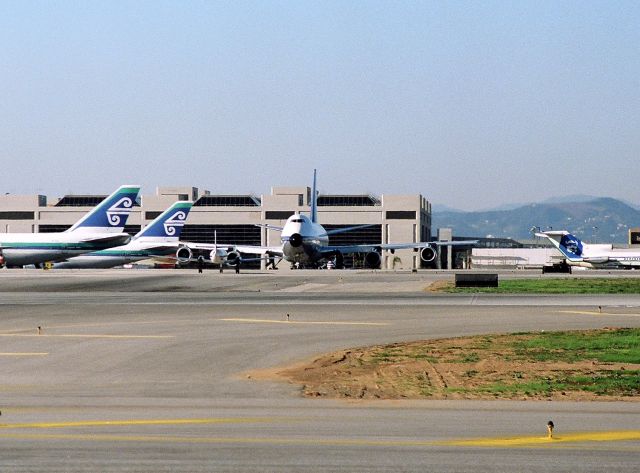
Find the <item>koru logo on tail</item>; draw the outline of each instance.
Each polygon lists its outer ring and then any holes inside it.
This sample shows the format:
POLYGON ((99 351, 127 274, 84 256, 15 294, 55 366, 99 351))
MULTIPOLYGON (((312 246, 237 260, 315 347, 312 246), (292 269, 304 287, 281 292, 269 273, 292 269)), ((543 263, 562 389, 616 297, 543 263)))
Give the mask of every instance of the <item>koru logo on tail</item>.
POLYGON ((133 205, 133 200, 128 197, 123 197, 110 207, 106 212, 108 221, 110 225, 115 226, 120 226, 122 217, 126 218, 131 213, 133 205))
POLYGON ((176 212, 164 222, 164 228, 167 235, 172 236, 176 234, 176 228, 184 226, 187 216, 185 212, 180 210, 176 212))

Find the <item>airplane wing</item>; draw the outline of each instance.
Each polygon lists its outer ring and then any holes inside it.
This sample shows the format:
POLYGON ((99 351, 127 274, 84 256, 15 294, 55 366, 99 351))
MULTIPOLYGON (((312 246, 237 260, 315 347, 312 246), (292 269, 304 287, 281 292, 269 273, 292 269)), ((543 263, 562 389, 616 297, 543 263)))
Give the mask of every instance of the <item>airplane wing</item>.
POLYGON ((462 240, 460 241, 437 241, 425 242, 403 243, 373 244, 347 245, 331 245, 322 248, 322 253, 334 253, 337 251, 344 254, 357 253, 365 253, 373 251, 405 249, 419 249, 437 246, 466 246, 476 244, 479 240, 462 240))
POLYGON ((263 246, 241 245, 235 245, 234 248, 237 252, 248 254, 257 254, 264 255, 269 254, 275 256, 283 256, 283 250, 282 246, 269 246, 271 247, 263 246))
POLYGON ((283 229, 283 227, 269 224, 253 224, 256 226, 269 229, 272 230, 282 231, 283 229))
POLYGON ((351 231, 357 229, 373 226, 377 224, 361 224, 363 225, 359 225, 342 228, 337 229, 329 230, 324 233, 327 235, 333 235, 345 232, 351 231))
POLYGON ((188 247, 191 249, 201 250, 205 250, 209 251, 218 249, 223 248, 232 248, 236 245, 228 244, 216 244, 198 243, 182 241, 179 241, 179 246, 188 247))

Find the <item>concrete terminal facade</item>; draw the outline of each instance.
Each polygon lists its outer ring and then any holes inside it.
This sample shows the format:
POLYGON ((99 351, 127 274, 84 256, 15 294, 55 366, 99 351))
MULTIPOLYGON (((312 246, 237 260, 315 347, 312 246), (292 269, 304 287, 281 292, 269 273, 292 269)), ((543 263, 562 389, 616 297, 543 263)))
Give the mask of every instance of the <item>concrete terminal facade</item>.
MULTIPOLYGON (((195 202, 180 239, 185 241, 213 243, 216 237, 219 244, 236 244, 276 246, 280 244, 280 232, 259 227, 254 224, 283 225, 288 217, 295 212, 308 212, 311 195, 310 187, 273 187, 270 194, 258 197, 250 195, 217 195, 195 187, 158 187, 155 194, 142 195, 140 206, 134 208, 124 229, 133 235, 177 200, 191 200, 195 202)), ((318 216, 320 223, 328 229, 369 223, 373 226, 337 235, 330 240, 330 244, 371 244, 427 241, 431 240, 431 205, 422 195, 385 195, 379 196, 342 194, 338 195, 320 195, 318 201, 318 216)), ((42 195, 0 195, 0 233, 65 231, 107 195, 68 195, 54 201, 42 195)), ((423 266, 418 253, 410 249, 382 253, 382 267, 388 269, 411 269, 423 266)), ((351 263, 358 267, 357 256, 351 263)))

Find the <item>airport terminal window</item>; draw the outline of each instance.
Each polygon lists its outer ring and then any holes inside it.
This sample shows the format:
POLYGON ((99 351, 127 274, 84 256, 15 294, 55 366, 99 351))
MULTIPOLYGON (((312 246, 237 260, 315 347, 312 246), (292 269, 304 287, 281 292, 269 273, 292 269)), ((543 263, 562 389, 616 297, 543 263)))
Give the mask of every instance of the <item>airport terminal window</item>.
POLYGON ((386 219, 405 219, 412 220, 416 219, 416 212, 414 211, 387 211, 386 214, 386 219))
POLYGON ((318 198, 318 206, 376 206, 380 205, 380 200, 371 195, 320 195, 318 198))
MULTIPOLYGON (((367 244, 382 244, 382 225, 377 224, 371 226, 333 235, 329 235, 329 245, 344 245, 367 244)), ((348 227, 352 225, 339 225, 325 224, 324 227, 327 231, 348 227)), ((354 223, 356 226, 358 223, 354 223)))
MULTIPOLYGON (((71 227, 71 225, 49 224, 40 224, 38 230, 39 233, 46 233, 63 232, 71 227)), ((125 233, 129 233, 130 235, 134 235, 140 231, 141 227, 140 225, 125 225, 124 230, 125 233)))
POLYGON ((159 211, 146 211, 145 214, 145 219, 150 220, 152 220, 158 217, 163 212, 159 211))
POLYGON ((290 211, 266 211, 265 214, 265 219, 270 220, 268 219, 277 220, 285 220, 295 213, 296 212, 290 211))
POLYGON ((207 195, 199 198, 194 204, 194 206, 220 206, 231 207, 244 206, 257 207, 261 205, 260 199, 251 195, 207 195))
POLYGON ((4 211, 0 213, 0 220, 34 220, 34 212, 24 211, 4 211))
POLYGON ((58 201, 55 205, 55 207, 94 207, 103 201, 107 197, 105 194, 100 196, 65 196, 58 201))
MULTIPOLYGON (((60 199, 54 206, 57 207, 94 207, 102 202, 107 196, 103 195, 68 195, 60 199)), ((134 207, 140 206, 139 202, 134 202, 134 207)))
POLYGON ((41 233, 47 233, 62 232, 70 228, 72 226, 70 225, 47 224, 42 224, 38 226, 38 232, 41 233))
POLYGON ((180 239, 184 241, 189 241, 199 243, 213 243, 217 240, 218 244, 261 245, 261 228, 253 225, 216 225, 194 224, 186 224, 183 228, 180 239))
POLYGON ((125 225, 124 230, 124 232, 129 234, 133 236, 139 232, 140 232, 141 228, 142 228, 141 225, 125 225))

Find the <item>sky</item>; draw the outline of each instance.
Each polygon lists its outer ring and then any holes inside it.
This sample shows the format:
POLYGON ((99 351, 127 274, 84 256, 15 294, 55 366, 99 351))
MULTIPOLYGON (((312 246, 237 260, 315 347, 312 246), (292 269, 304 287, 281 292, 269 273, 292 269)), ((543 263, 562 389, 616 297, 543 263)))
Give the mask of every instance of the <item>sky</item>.
POLYGON ((311 1, 0 1, 0 192, 16 194, 107 194, 122 184, 142 184, 144 194, 153 194, 157 186, 190 185, 221 194, 269 194, 272 186, 310 186, 313 169, 317 167, 320 193, 423 194, 429 201, 464 210, 484 209, 512 202, 532 202, 570 193, 609 196, 640 204, 640 2, 634 1, 311 1))

